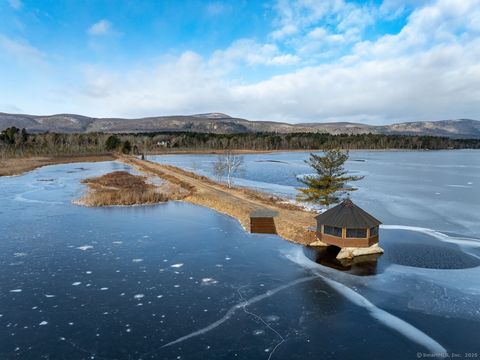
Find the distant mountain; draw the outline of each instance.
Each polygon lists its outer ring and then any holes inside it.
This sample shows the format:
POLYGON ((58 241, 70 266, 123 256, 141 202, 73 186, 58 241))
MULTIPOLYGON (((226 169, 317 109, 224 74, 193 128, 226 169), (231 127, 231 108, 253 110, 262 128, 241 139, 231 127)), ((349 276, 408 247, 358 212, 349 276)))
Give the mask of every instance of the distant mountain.
POLYGON ((401 123, 381 126, 375 126, 357 123, 340 122, 330 123, 310 123, 292 124, 280 122, 264 121, 251 121, 244 119, 231 117, 221 113, 211 113, 181 116, 170 116, 150 117, 135 119, 109 118, 95 118, 72 114, 63 114, 43 116, 0 113, 0 130, 12 126, 20 128, 25 128, 30 132, 63 132, 67 133, 82 132, 102 132, 111 133, 177 131, 212 133, 225 133, 273 132, 282 133, 315 132, 324 132, 334 134, 361 134, 366 133, 387 134, 444 136, 454 138, 480 138, 480 121, 466 119, 401 123))

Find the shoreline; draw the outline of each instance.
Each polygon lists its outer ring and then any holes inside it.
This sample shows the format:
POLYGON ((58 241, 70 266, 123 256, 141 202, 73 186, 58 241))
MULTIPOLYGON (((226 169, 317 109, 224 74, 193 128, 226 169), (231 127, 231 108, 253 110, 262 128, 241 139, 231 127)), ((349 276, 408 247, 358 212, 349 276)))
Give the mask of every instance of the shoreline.
MULTIPOLYGON (((224 154, 226 150, 193 150, 186 149, 182 150, 162 151, 152 152, 148 152, 143 155, 147 156, 156 156, 179 155, 209 155, 224 154)), ((230 151, 235 154, 264 154, 287 153, 297 153, 320 152, 325 149, 295 149, 265 150, 234 149, 230 151)), ((478 150, 476 149, 440 149, 436 150, 414 149, 403 149, 399 148, 391 149, 343 149, 342 147, 341 151, 356 152, 417 152, 442 151, 465 150, 478 150)))
MULTIPOLYGON (((59 164, 86 162, 112 161, 117 159, 121 155, 110 153, 112 154, 73 155, 47 156, 38 156, 0 159, 0 177, 5 176, 14 176, 23 174, 44 166, 59 164)), ((223 154, 226 150, 217 150, 181 149, 183 150, 159 151, 145 153, 145 157, 152 156, 197 155, 210 155, 223 154)), ((298 153, 321 152, 323 149, 262 150, 232 150, 233 153, 241 155, 256 154, 298 153)), ((341 149, 347 150, 351 153, 362 152, 366 151, 371 152, 409 152, 444 151, 479 150, 477 149, 438 149, 440 150, 404 149, 341 149)))
POLYGON ((41 167, 50 165, 74 163, 85 162, 93 162, 112 161, 116 159, 116 156, 112 154, 101 154, 99 155, 73 155, 51 156, 41 156, 17 158, 0 159, 0 177, 5 176, 15 176, 27 173, 41 167))

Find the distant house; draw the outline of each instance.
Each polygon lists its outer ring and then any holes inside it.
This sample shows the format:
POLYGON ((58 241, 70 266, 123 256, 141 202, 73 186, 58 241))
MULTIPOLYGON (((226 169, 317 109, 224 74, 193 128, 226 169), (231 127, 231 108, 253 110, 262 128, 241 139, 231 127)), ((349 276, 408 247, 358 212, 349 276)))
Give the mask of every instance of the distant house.
POLYGON ((316 216, 317 226, 317 235, 320 240, 328 245, 334 245, 341 248, 348 247, 369 247, 379 242, 379 226, 381 222, 353 203, 351 200, 347 199, 338 205, 316 216))
POLYGON ((156 146, 159 147, 167 147, 169 146, 169 142, 167 139, 166 141, 164 140, 160 141, 157 141, 156 146))

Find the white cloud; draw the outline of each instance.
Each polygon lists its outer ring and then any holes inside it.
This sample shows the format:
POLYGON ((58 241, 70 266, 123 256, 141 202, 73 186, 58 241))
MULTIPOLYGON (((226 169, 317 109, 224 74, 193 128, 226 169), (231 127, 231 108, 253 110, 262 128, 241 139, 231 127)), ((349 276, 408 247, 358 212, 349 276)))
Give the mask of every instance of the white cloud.
POLYGON ((44 54, 36 48, 31 45, 27 42, 23 40, 13 39, 4 35, 0 34, 0 49, 4 50, 0 52, 0 58, 3 52, 4 56, 12 56, 18 60, 26 63, 39 62, 44 59, 44 54))
POLYGON ((217 16, 221 15, 230 9, 228 7, 226 4, 219 2, 210 2, 205 5, 205 13, 209 16, 217 16))
POLYGON ((9 5, 15 10, 20 10, 23 6, 23 4, 21 0, 9 0, 9 5))
POLYGON ((271 38, 275 40, 279 40, 297 33, 298 29, 295 25, 291 24, 287 24, 274 31, 270 34, 271 38))
POLYGON ((261 65, 291 65, 299 62, 299 57, 295 55, 281 52, 276 44, 261 44, 249 39, 241 39, 236 41, 226 49, 222 50, 218 50, 214 52, 209 61, 210 66, 218 69, 229 70, 233 69, 236 65, 245 64, 250 66, 261 65))
POLYGON ((233 99, 227 99, 228 90, 225 83, 213 72, 199 55, 193 52, 186 52, 176 58, 171 58, 152 68, 136 69, 126 73, 117 73, 96 67, 89 67, 86 72, 86 82, 82 92, 85 103, 101 109, 101 115, 115 114, 125 116, 139 116, 155 114, 206 112, 225 103, 230 103, 233 99))
POLYGON ((276 65, 292 65, 297 63, 301 60, 298 56, 290 54, 283 54, 285 55, 281 55, 275 56, 269 60, 269 64, 276 65))
POLYGON ((106 35, 111 29, 111 24, 108 20, 102 19, 90 27, 87 32, 91 35, 93 36, 106 35))
POLYGON ((270 35, 274 38, 281 38, 290 35, 299 35, 310 32, 312 26, 317 27, 320 23, 328 26, 339 33, 354 29, 359 32, 374 22, 374 15, 375 9, 369 5, 362 5, 356 4, 342 0, 324 0, 320 1, 300 0, 279 0, 275 7, 279 15, 276 21, 277 27, 270 35))
POLYGON ((269 34, 269 38, 278 44, 290 48, 307 61, 311 63, 320 59, 330 58, 341 53, 353 43, 361 40, 363 33, 368 26, 374 25, 379 15, 379 8, 370 3, 362 4, 340 0, 324 0, 320 1, 306 0, 277 0, 275 8, 278 14, 274 23, 274 30, 269 34))

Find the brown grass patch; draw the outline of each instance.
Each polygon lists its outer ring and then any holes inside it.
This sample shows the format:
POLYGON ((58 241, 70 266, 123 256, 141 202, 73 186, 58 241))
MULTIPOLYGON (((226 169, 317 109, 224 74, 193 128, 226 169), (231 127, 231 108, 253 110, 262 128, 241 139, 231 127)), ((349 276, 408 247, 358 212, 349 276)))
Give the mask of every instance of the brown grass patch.
MULTIPOLYGON (((208 177, 173 166, 164 164, 162 164, 163 167, 170 170, 200 181, 207 184, 211 185, 226 191, 232 192, 232 191, 241 193, 246 196, 252 199, 256 200, 265 204, 266 205, 270 205, 274 204, 276 207, 288 210, 300 210, 299 206, 286 202, 286 200, 278 196, 242 187, 233 186, 230 188, 226 184, 221 182, 217 182, 208 177)), ((187 185, 191 186, 190 184, 187 185)))
POLYGON ((87 184, 89 188, 88 193, 84 197, 74 202, 81 205, 92 206, 132 205, 151 204, 180 199, 187 195, 183 190, 171 186, 171 184, 165 184, 161 186, 156 186, 147 182, 147 177, 141 176, 133 175, 125 171, 117 171, 98 177, 83 179, 82 183, 87 184))

